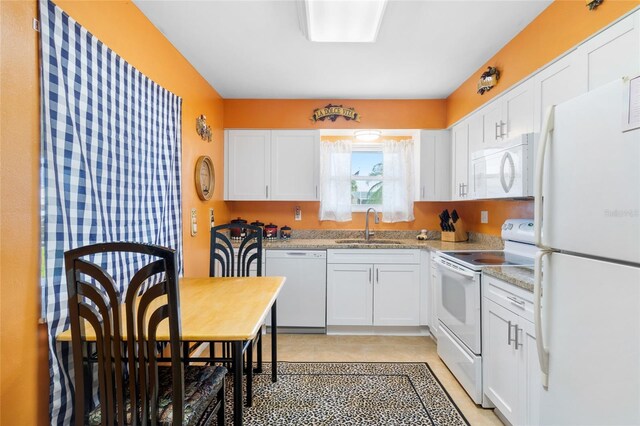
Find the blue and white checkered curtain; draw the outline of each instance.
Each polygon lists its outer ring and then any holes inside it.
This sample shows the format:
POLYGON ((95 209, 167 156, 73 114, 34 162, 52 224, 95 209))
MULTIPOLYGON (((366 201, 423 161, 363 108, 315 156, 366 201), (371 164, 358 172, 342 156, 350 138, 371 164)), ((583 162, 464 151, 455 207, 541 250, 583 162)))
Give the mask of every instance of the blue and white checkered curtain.
MULTIPOLYGON (((50 408, 51 424, 68 424, 72 421, 73 371, 70 344, 56 343, 55 336, 69 326, 63 254, 68 249, 104 241, 133 241, 163 245, 177 250, 180 269, 182 264, 182 236, 180 187, 181 165, 181 99, 149 79, 112 51, 50 1, 40 0, 41 41, 41 117, 42 169, 41 173, 42 229, 42 258, 43 314, 49 326, 50 408)), ((115 272, 116 282, 125 282, 143 259, 115 257, 95 260, 115 272)))

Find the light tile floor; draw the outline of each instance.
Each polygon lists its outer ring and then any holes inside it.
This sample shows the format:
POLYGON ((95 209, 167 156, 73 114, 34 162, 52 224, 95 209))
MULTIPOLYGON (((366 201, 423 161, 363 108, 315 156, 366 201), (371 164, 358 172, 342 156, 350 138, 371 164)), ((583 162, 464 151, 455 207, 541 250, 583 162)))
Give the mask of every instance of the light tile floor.
MULTIPOLYGON (((473 425, 503 425, 491 409, 484 409, 476 406, 437 355, 436 346, 433 340, 429 337, 381 336, 348 336, 300 334, 278 334, 278 359, 282 361, 321 362, 427 362, 437 377, 468 420, 473 425)), ((270 335, 265 335, 263 351, 265 360, 270 361, 270 335)))

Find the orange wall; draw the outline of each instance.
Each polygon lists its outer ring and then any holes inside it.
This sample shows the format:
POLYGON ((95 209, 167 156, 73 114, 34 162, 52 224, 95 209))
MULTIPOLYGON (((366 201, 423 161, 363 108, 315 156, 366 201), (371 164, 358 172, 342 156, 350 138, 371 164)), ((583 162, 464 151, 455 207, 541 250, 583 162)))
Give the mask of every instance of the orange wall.
MULTIPOLYGON (((499 235, 501 226, 506 218, 533 218, 533 202, 525 200, 521 201, 513 201, 476 201, 454 202, 416 202, 414 208, 415 222, 383 223, 373 225, 373 229, 399 230, 419 229, 439 230, 439 223, 438 214, 445 209, 456 209, 470 231, 499 235), (480 213, 483 209, 489 212, 489 224, 480 224, 480 213)), ((294 229, 364 229, 365 222, 364 213, 354 213, 352 221, 348 222, 318 221, 319 202, 245 202, 237 201, 227 203, 233 216, 239 216, 251 222, 258 219, 267 224, 271 222, 281 227, 287 224, 294 229), (295 206, 300 206, 302 211, 302 221, 294 221, 295 206)))
POLYGON ((131 1, 84 1, 62 0, 55 3, 113 50, 147 76, 167 89, 183 98, 182 109, 182 187, 184 263, 185 276, 196 276, 208 273, 208 258, 209 236, 205 226, 208 222, 208 209, 213 206, 218 220, 227 220, 227 209, 222 201, 223 193, 223 101, 219 95, 156 28, 131 1), (202 202, 195 193, 194 174, 195 164, 199 155, 208 155, 212 158, 216 172, 216 185, 213 198, 210 202, 202 202), (213 143, 206 143, 195 132, 195 118, 201 114, 205 114, 213 131, 213 143), (190 237, 189 222, 191 208, 196 208, 200 232, 194 237, 190 237))
POLYGON ((634 0, 607 0, 594 11, 589 11, 584 0, 556 0, 503 48, 483 65, 447 98, 447 126, 451 125, 468 114, 560 55, 639 5, 640 1, 634 0), (501 77, 498 84, 490 91, 481 96, 476 93, 478 80, 488 66, 496 66, 500 71, 501 77))
POLYGON ((446 127, 446 100, 308 100, 238 99, 224 99, 224 128, 277 128, 310 129, 374 128, 383 129, 440 129, 446 127), (334 122, 327 120, 314 123, 310 118, 314 110, 330 104, 354 108, 361 116, 360 122, 348 121, 340 117, 334 122))
POLYGON ((38 346, 39 288, 39 158, 39 88, 37 60, 38 55, 37 34, 31 27, 32 18, 36 16, 36 2, 14 2, 0 1, 1 32, 0 111, 0 207, 0 424, 31 425, 38 423, 38 414, 46 411, 48 395, 48 381, 42 383, 47 389, 44 400, 39 400, 39 371, 48 369, 47 364, 38 363, 38 346))
MULTIPOLYGON (((23 1, 0 1, 2 22, 1 57, 2 73, 1 136, 2 150, 0 176, 2 210, 1 214, 0 293, 1 312, 0 397, 0 424, 48 424, 48 394, 47 355, 41 332, 38 346, 39 281, 39 90, 37 34, 31 27, 33 18, 37 16, 37 1, 23 1)), ((218 220, 227 221, 228 215, 223 198, 223 101, 217 93, 130 1, 56 1, 59 6, 121 56, 153 80, 183 98, 182 142, 183 146, 183 198, 185 275, 195 276, 207 274, 209 234, 203 231, 208 220, 208 208, 214 206, 218 220), (209 155, 213 160, 218 175, 213 201, 203 202, 197 198, 194 186, 194 166, 199 155, 209 155), (205 113, 213 130, 213 144, 202 141, 195 132, 195 117, 205 113), (195 238, 189 235, 189 214, 191 207, 197 207, 200 231, 195 238)))
MULTIPOLYGON (((447 104, 442 100, 267 100, 224 99, 224 128, 283 128, 326 129, 365 128, 388 129, 440 129, 446 127, 445 113, 447 104), (352 107, 363 117, 359 123, 338 118, 335 123, 329 121, 313 123, 310 119, 314 109, 323 107, 329 103, 352 107)), ((439 220, 437 215, 445 208, 457 208, 467 222, 471 231, 500 234, 500 226, 506 217, 520 217, 527 218, 533 216, 532 202, 494 201, 480 203, 437 203, 417 202, 414 209, 415 221, 375 225, 379 229, 438 229, 439 220), (488 210, 490 223, 485 225, 479 224, 481 210, 488 210)), ((318 221, 319 202, 227 202, 230 217, 241 217, 251 222, 257 219, 266 223, 272 222, 279 226, 288 225, 295 229, 364 229, 364 213, 353 213, 353 221, 347 222, 318 221), (302 208, 302 221, 297 222, 293 220, 296 205, 302 208)))

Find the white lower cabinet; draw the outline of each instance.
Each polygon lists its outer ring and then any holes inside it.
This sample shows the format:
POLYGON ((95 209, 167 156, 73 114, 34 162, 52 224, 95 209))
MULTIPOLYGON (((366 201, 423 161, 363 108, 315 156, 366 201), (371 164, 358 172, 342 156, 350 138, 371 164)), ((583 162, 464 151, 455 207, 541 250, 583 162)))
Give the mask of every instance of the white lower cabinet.
POLYGON ((420 250, 364 250, 329 250, 327 270, 327 326, 418 326, 420 322, 420 250), (361 263, 365 259, 372 259, 377 263, 361 263))
POLYGON ((541 390, 540 371, 537 355, 534 328, 532 321, 532 294, 503 281, 484 275, 483 284, 483 393, 512 425, 538 425, 538 403, 541 390))

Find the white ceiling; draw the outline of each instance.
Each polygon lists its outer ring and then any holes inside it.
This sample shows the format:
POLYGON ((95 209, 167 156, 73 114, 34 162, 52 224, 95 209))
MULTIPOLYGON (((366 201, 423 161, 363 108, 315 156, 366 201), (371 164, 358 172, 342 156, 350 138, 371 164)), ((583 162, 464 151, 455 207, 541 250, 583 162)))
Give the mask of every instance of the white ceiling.
POLYGON ((445 98, 548 6, 552 0, 513 0, 507 1, 461 0, 423 1, 389 0, 376 43, 315 43, 308 41, 300 29, 296 1, 244 0, 187 1, 183 0, 133 0, 141 10, 224 98, 273 99, 426 99, 445 98))

